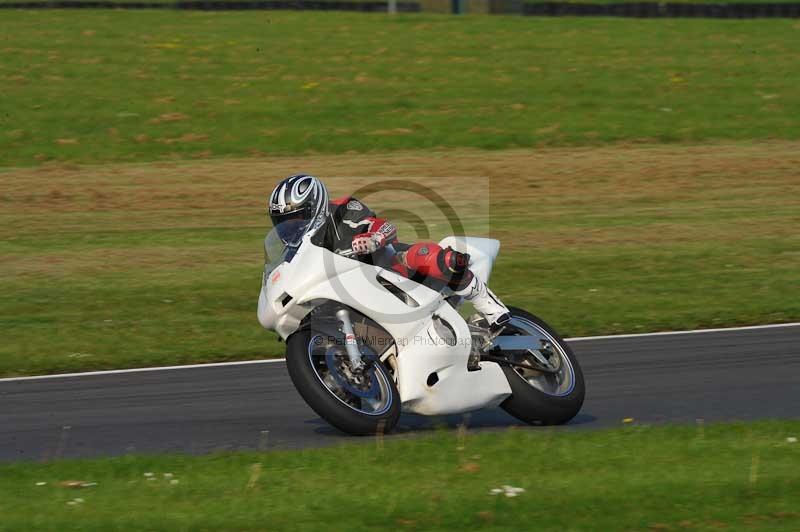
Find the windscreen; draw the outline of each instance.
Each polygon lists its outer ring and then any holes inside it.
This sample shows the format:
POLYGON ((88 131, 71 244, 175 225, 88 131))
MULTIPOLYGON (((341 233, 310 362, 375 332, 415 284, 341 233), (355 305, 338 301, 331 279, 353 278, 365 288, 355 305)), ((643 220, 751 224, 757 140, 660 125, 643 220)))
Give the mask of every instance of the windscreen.
POLYGON ((278 224, 269 232, 264 240, 264 272, 268 275, 273 270, 285 262, 291 261, 301 244, 308 225, 307 221, 299 220, 288 220, 278 224))

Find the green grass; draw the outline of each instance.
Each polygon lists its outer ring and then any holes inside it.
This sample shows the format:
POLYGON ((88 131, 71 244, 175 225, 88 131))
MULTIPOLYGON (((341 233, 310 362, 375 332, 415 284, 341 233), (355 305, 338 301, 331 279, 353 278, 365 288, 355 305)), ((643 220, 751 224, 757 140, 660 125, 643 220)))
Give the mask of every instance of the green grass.
MULTIPOLYGON (((151 4, 169 4, 174 5, 182 2, 180 0, 105 0, 113 3, 140 4, 144 3, 151 4)), ((38 3, 47 4, 50 0, 0 0, 0 4, 17 3, 38 3)), ((214 0, 215 2, 230 3, 236 2, 239 3, 256 2, 259 0, 214 0)), ((349 3, 374 2, 377 0, 343 0, 349 3)), ((340 0, 312 0, 316 2, 336 2, 340 0)), ((417 0, 400 0, 406 3, 418 3, 417 0)), ((84 2, 88 3, 97 0, 72 0, 78 2, 84 2)), ((297 4, 302 4, 304 0, 297 0, 297 4)))
POLYGON ((628 427, 605 431, 554 431, 542 429, 460 436, 444 433, 407 440, 374 442, 309 451, 224 454, 208 456, 140 456, 33 464, 0 465, 0 530, 106 531, 271 530, 295 529, 350 530, 420 529, 425 530, 524 530, 714 530, 719 529, 792 531, 800 528, 800 480, 795 467, 800 459, 800 444, 786 441, 800 432, 800 423, 784 421, 687 427, 628 427), (514 498, 489 493, 502 485, 525 489, 514 498), (78 490, 59 486, 65 480, 92 482, 97 485, 78 490))
MULTIPOLYGON (((471 227, 490 222, 492 234, 503 244, 492 278, 493 289, 507 302, 539 314, 567 336, 603 334, 794 321, 800 319, 800 300, 796 296, 799 249, 800 199, 797 195, 798 143, 677 148, 623 148, 503 152, 408 153, 377 157, 350 156, 71 168, 54 166, 0 173, 0 329, 0 376, 243 359, 283 355, 283 345, 256 323, 255 310, 261 277, 262 239, 268 227, 262 204, 277 177, 304 167, 325 177, 333 195, 345 194, 377 179, 369 176, 465 176, 453 181, 432 178, 471 227), (483 208, 471 208, 474 197, 492 200, 483 208)), ((368 201, 379 213, 396 206, 402 196, 395 192, 368 201)), ((405 203, 432 225, 436 214, 423 204, 405 203)), ((415 241, 415 231, 400 223, 401 240, 415 241)), ((437 225, 433 230, 447 233, 449 226, 437 225)))
POLYGON ((262 154, 344 153, 443 147, 505 148, 595 144, 621 141, 692 142, 716 139, 800 138, 800 96, 796 22, 789 20, 681 20, 539 19, 520 17, 449 17, 426 15, 387 17, 363 14, 263 12, 231 13, 12 11, 3 13, 0 118, 0 166, 33 165, 48 160, 98 162, 262 154))
MULTIPOLYGON (((266 195, 278 177, 301 170, 356 179, 329 181, 336 194, 345 194, 381 176, 464 176, 483 179, 476 186, 454 183, 444 194, 457 203, 473 192, 492 201, 478 216, 504 244, 492 284, 507 301, 540 314, 568 336, 800 320, 796 283, 798 249, 797 142, 773 140, 800 138, 799 56, 793 44, 800 32, 795 21, 540 19, 513 17, 372 16, 340 13, 241 13, 8 11, 0 28, 0 297, 0 376, 238 359, 282 355, 283 347, 255 323, 266 195), (592 149, 541 150, 559 145, 591 145, 592 149), (634 148, 657 143, 680 143, 671 148, 634 148)), ((381 211, 398 205, 389 198, 373 206, 381 211)), ((414 240, 407 227, 400 238, 414 240)))
MULTIPOLYGON (((783 3, 796 3, 796 0, 702 0, 668 0, 660 2, 656 0, 643 0, 655 4, 661 3, 680 4, 750 4, 783 3)), ((609 4, 642 3, 642 0, 524 0, 524 3, 531 4, 550 2, 563 3, 588 4, 595 4, 600 5, 609 4)))

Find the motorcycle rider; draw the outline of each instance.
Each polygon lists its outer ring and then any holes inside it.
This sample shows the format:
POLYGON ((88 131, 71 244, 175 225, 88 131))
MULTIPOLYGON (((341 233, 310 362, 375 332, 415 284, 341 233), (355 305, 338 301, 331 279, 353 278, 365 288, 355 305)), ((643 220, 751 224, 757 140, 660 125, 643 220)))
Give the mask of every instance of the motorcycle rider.
POLYGON ((492 328, 497 328, 511 319, 508 309, 469 268, 469 255, 450 248, 442 248, 434 242, 420 242, 410 245, 398 242, 396 226, 387 220, 379 217, 358 199, 348 196, 330 201, 325 185, 316 177, 305 174, 296 174, 283 179, 270 194, 268 209, 273 225, 284 240, 290 243, 291 235, 310 233, 314 243, 339 254, 354 254, 366 262, 379 261, 381 256, 389 255, 387 265, 400 274, 412 278, 433 278, 445 282, 454 293, 470 301, 492 328))

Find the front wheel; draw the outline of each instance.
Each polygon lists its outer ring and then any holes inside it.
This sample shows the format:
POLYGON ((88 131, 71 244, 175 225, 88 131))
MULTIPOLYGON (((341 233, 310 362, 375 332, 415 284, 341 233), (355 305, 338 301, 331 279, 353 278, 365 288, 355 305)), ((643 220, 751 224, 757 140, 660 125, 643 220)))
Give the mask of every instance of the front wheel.
MULTIPOLYGON (((297 390, 307 403, 317 414, 339 430, 354 435, 365 435, 391 431, 398 421, 401 410, 400 398, 392 376, 374 353, 364 353, 365 369, 353 372, 342 340, 320 332, 306 329, 297 332, 288 339, 286 362, 289 374, 297 390)), ((363 352, 370 350, 367 346, 362 346, 363 352)))
POLYGON ((585 391, 584 378, 576 357, 569 346, 552 328, 539 318, 521 309, 509 307, 512 318, 501 334, 506 335, 530 337, 532 347, 536 348, 539 359, 530 359, 531 355, 527 355, 518 353, 508 356, 509 360, 523 365, 530 365, 531 369, 518 366, 503 366, 503 370, 513 393, 500 406, 510 414, 520 420, 533 424, 553 425, 565 423, 577 415, 584 401, 585 391), (543 367, 543 363, 547 363, 548 372, 538 371, 536 367, 543 367))

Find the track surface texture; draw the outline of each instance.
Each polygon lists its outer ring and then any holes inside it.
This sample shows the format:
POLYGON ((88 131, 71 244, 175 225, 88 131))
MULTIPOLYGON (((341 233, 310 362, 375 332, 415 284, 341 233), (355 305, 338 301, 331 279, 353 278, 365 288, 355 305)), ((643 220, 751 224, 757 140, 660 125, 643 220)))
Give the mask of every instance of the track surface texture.
MULTIPOLYGON (((307 407, 291 384, 283 362, 0 382, 0 460, 45 460, 60 457, 83 457, 164 451, 197 453, 262 447, 288 449, 359 441, 333 430, 307 407)), ((582 412, 566 427, 595 428, 618 426, 625 417, 640 423, 690 422, 800 417, 800 326, 615 338, 579 339, 571 342, 587 377, 587 397, 582 412)), ((406 437, 444 426, 455 427, 466 420, 463 415, 434 418, 404 414, 393 437, 406 437)), ((470 428, 497 429, 521 424, 499 409, 472 413, 466 419, 470 428)))

